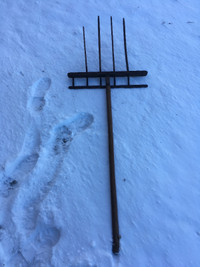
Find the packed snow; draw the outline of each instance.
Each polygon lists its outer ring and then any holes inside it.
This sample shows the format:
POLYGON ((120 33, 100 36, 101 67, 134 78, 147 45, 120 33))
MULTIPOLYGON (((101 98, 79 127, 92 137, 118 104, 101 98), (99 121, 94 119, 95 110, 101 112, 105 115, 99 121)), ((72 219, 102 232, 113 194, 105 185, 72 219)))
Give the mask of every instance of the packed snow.
POLYGON ((198 0, 185 1, 181 0, 92 1, 36 0, 0 0, 1 23, 0 30, 0 56, 1 68, 0 115, 0 266, 17 267, 35 266, 78 267, 200 267, 200 166, 199 162, 200 150, 200 69, 200 4, 198 0), (98 71, 98 55, 97 20, 99 14, 101 23, 102 59, 102 71, 112 70, 112 58, 110 28, 110 16, 113 16, 116 70, 126 70, 124 51, 122 18, 126 18, 127 45, 130 70, 148 70, 148 76, 130 80, 134 83, 147 83, 150 87, 142 89, 112 89, 112 103, 115 149, 115 159, 120 235, 120 252, 117 256, 112 254, 112 239, 106 101, 105 89, 93 90, 68 90, 71 81, 67 77, 68 72, 85 71, 82 30, 85 25, 89 71, 98 71))

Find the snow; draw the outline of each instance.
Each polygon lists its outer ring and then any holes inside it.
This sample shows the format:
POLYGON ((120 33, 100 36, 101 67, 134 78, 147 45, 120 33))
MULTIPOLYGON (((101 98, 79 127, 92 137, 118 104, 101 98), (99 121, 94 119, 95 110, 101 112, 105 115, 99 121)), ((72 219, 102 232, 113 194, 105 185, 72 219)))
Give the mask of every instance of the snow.
POLYGON ((2 68, 0 75, 1 84, 0 99, 0 204, 0 266, 31 266, 108 267, 112 266, 127 267, 158 267, 162 266, 183 267, 198 267, 200 263, 199 249, 200 243, 200 213, 199 209, 200 197, 199 161, 200 141, 200 122, 199 117, 200 93, 199 89, 200 35, 199 0, 133 1, 78 1, 51 0, 47 1, 1 0, 0 5, 1 22, 0 33, 0 60, 2 68), (115 148, 115 157, 121 249, 119 255, 112 255, 112 243, 109 176, 108 145, 105 90, 68 90, 71 81, 65 74, 75 71, 84 71, 84 58, 81 26, 85 26, 87 46, 89 71, 98 70, 97 31, 97 15, 101 18, 102 58, 102 70, 112 70, 112 59, 110 35, 110 15, 113 16, 116 64, 116 70, 125 70, 125 62, 123 47, 122 17, 126 17, 127 44, 130 69, 139 70, 148 69, 148 76, 132 80, 139 83, 146 83, 150 86, 145 89, 120 89, 112 90, 112 102, 115 148))

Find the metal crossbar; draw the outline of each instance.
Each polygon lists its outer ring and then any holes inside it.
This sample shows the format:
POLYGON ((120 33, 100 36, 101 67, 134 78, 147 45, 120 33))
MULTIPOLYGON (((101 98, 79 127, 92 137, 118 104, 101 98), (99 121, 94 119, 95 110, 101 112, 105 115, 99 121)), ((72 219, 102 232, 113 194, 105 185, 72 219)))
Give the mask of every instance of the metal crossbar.
MULTIPOLYGON (((110 88, 118 89, 121 88, 127 89, 134 88, 144 88, 149 87, 145 84, 141 84, 137 85, 110 85, 110 88)), ((105 89, 106 87, 106 85, 93 85, 89 86, 90 85, 86 86, 69 86, 69 89, 105 89)))
POLYGON ((124 48, 126 67, 126 71, 116 71, 115 63, 114 44, 113 24, 112 17, 110 17, 111 34, 112 54, 113 71, 102 71, 101 64, 101 43, 100 22, 100 18, 98 15, 97 25, 98 23, 98 42, 99 64, 99 72, 89 72, 88 69, 86 44, 85 29, 83 26, 83 42, 84 46, 85 68, 85 72, 69 72, 67 77, 72 78, 72 84, 68 89, 106 89, 107 111, 108 129, 109 151, 110 180, 111 203, 112 221, 112 231, 113 241, 112 250, 114 254, 118 254, 120 247, 120 240, 118 216, 117 200, 117 196, 115 174, 114 148, 113 133, 112 112, 111 89, 112 88, 116 89, 119 88, 127 89, 125 88, 145 88, 149 86, 146 84, 130 84, 130 77, 135 77, 146 76, 148 72, 145 70, 130 71, 129 69, 127 48, 126 35, 125 19, 123 17, 123 30, 124 44, 124 48), (127 77, 127 84, 123 85, 118 85, 116 79, 120 77, 127 77), (86 80, 86 85, 75 85, 75 79, 83 79, 84 77, 86 80), (99 78, 99 85, 93 85, 89 84, 89 78, 99 78), (110 78, 113 78, 114 82, 113 84, 110 84, 110 78))
POLYGON ((147 71, 106 71, 104 72, 78 72, 68 73, 68 77, 71 78, 88 78, 105 77, 134 77, 145 76, 147 75, 147 71))

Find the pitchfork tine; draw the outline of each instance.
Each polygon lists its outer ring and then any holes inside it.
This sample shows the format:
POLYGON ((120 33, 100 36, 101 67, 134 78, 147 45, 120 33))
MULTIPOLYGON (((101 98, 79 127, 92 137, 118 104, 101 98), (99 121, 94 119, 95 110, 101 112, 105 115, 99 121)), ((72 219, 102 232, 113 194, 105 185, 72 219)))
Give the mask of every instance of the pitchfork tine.
MULTIPOLYGON (((100 18, 98 15, 98 42, 99 56, 99 70, 101 73, 101 43, 100 28, 100 18)), ((102 86, 102 78, 100 78, 100 86, 102 86)))
MULTIPOLYGON (((85 63, 86 72, 88 72, 87 57, 86 46, 85 31, 84 25, 83 27, 83 35, 84 49, 85 63)), ((86 78, 87 84, 88 87, 88 78, 86 78)))
MULTIPOLYGON (((114 48, 114 44, 113 29, 112 16, 110 17, 111 29, 111 34, 112 48, 112 54, 113 68, 114 73, 115 71, 115 63, 114 48)), ((116 79, 114 76, 114 85, 116 85, 116 79)))
MULTIPOLYGON (((128 57, 127 52, 126 36, 125 22, 125 18, 123 18, 123 30, 124 40, 124 44, 125 58, 127 71, 129 71, 128 57)), ((130 80, 128 75, 128 86, 130 84, 130 80)))

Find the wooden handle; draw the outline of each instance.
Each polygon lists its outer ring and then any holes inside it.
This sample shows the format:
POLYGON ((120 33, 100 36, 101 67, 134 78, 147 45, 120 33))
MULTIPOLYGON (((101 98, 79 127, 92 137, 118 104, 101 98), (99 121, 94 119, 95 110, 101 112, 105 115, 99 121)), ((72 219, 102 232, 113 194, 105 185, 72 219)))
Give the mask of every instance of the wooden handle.
POLYGON ((119 231, 118 214, 117 201, 116 187, 115 176, 115 172, 114 151, 113 131, 112 116, 111 97, 110 78, 106 76, 106 88, 107 108, 108 129, 109 145, 109 155, 110 175, 110 180, 111 200, 112 221, 112 233, 113 241, 112 250, 114 254, 118 254, 119 253, 120 245, 120 241, 119 243, 120 238, 119 231))

